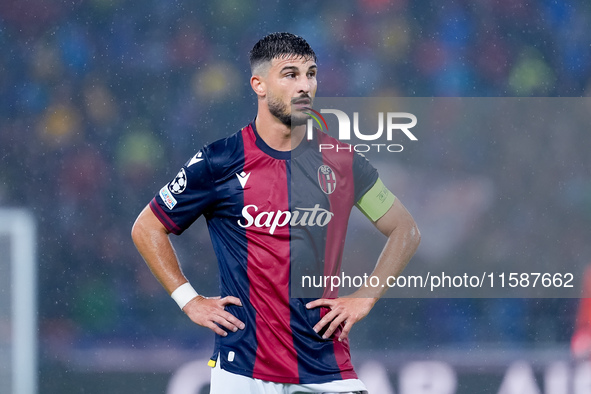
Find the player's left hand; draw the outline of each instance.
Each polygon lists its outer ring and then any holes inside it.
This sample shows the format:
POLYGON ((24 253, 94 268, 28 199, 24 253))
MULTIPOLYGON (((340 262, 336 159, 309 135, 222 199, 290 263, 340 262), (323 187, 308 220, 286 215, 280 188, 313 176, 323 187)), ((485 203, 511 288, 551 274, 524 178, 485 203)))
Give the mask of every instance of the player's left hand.
POLYGON ((343 297, 334 299, 320 299, 306 303, 306 309, 312 309, 318 307, 328 307, 330 310, 313 328, 316 333, 318 333, 327 326, 326 330, 322 336, 323 340, 329 338, 344 321, 344 327, 338 339, 340 341, 346 339, 353 325, 365 317, 373 307, 377 299, 375 298, 363 298, 343 297))

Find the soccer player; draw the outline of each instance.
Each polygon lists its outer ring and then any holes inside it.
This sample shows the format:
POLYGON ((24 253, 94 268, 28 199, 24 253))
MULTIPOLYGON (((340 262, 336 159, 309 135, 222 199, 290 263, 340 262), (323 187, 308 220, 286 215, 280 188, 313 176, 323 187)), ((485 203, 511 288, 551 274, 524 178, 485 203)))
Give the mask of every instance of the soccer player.
POLYGON ((317 130, 312 140, 305 138, 306 119, 317 89, 316 55, 304 39, 289 33, 275 33, 262 38, 250 52, 251 86, 258 99, 256 119, 236 133, 202 148, 181 169, 171 182, 164 186, 137 218, 132 231, 133 240, 154 275, 192 321, 215 332, 215 350, 210 362, 212 368, 211 393, 367 393, 364 384, 357 378, 351 362, 347 337, 353 325, 366 316, 385 288, 360 288, 351 296, 338 298, 334 292, 325 292, 322 298, 298 298, 292 295, 290 286, 293 272, 320 272, 338 276, 349 214, 355 204, 388 239, 372 273, 384 281, 390 275, 399 275, 417 248, 420 236, 414 221, 402 204, 385 187, 375 170, 364 157, 344 149, 331 156, 318 151, 319 143, 344 144, 317 130), (169 239, 169 233, 179 235, 201 215, 205 216, 219 266, 221 297, 204 297, 196 292, 183 274, 169 239))

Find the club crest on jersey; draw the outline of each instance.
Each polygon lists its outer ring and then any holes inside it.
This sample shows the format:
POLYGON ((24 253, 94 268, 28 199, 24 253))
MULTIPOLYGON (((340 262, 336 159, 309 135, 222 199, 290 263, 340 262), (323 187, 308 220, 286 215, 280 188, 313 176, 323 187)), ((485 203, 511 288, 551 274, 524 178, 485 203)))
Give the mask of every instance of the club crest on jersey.
POLYGON ((318 179, 319 185, 325 194, 330 194, 334 192, 336 188, 336 176, 333 170, 327 165, 323 165, 318 168, 318 179))
POLYGON ((184 168, 181 168, 181 169, 174 179, 169 185, 171 192, 175 194, 179 194, 183 192, 186 188, 187 182, 187 177, 184 168))

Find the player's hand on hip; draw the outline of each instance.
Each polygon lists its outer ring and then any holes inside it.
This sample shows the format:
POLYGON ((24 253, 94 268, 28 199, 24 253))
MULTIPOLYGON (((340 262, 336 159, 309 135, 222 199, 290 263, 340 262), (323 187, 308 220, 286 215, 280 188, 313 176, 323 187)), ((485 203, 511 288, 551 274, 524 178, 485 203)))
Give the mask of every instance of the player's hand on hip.
POLYGON ((322 336, 323 339, 330 338, 340 325, 344 322, 344 326, 337 340, 341 341, 347 338, 353 325, 365 317, 372 308, 376 301, 374 298, 359 298, 344 297, 333 299, 320 299, 309 302, 306 306, 309 310, 318 307, 328 307, 330 310, 313 328, 316 333, 326 329, 322 336))
POLYGON ((209 328, 219 335, 224 336, 228 335, 227 331, 235 332, 239 329, 244 329, 245 324, 233 315, 225 310, 225 305, 233 305, 242 306, 240 299, 232 296, 227 296, 223 298, 217 297, 209 297, 197 296, 186 304, 183 310, 192 321, 201 326, 209 328))

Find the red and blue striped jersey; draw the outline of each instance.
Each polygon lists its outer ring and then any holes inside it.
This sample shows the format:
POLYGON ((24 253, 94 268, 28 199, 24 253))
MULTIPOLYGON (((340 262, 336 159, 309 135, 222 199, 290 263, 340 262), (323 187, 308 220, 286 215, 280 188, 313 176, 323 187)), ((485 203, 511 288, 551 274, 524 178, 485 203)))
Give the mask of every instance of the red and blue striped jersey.
MULTIPOLYGON (((316 132, 313 140, 304 139, 294 150, 286 152, 272 149, 259 137, 254 122, 228 138, 222 139, 206 146, 187 162, 171 182, 162 188, 150 204, 151 209, 167 229, 176 235, 180 234, 202 215, 206 218, 211 240, 219 263, 220 281, 220 296, 238 296, 243 306, 228 306, 227 310, 245 323, 246 329, 228 333, 226 337, 216 336, 214 356, 220 355, 221 368, 230 372, 264 380, 282 383, 321 383, 333 380, 357 378, 350 357, 348 341, 339 342, 336 335, 326 340, 313 331, 313 327, 327 311, 324 307, 308 310, 305 306, 310 300, 309 288, 299 294, 291 287, 292 279, 307 275, 339 275, 345 237, 350 213, 353 206, 374 184, 378 178, 377 171, 365 158, 347 149, 346 145, 321 132, 316 132), (331 155, 320 151, 319 144, 331 144, 343 148, 331 155)), ((325 298, 338 296, 324 293, 325 298)))

